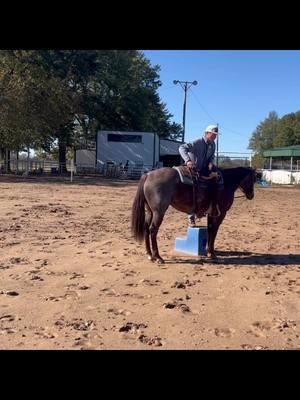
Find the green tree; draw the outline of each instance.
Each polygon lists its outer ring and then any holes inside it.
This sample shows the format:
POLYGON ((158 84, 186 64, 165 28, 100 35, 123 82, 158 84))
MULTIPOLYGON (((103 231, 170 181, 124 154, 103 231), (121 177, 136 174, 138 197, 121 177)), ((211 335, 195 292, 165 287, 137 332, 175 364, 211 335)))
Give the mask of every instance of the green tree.
POLYGON ((70 93, 66 92, 62 86, 60 80, 53 76, 48 74, 39 64, 38 51, 1 51, 0 56, 0 85, 3 95, 0 110, 0 135, 1 139, 6 146, 12 149, 33 148, 45 144, 53 132, 58 131, 62 125, 66 125, 70 120, 70 113, 72 106, 70 103, 70 93))
POLYGON ((271 111, 265 120, 260 123, 252 134, 249 144, 248 148, 256 152, 261 154, 263 151, 274 147, 274 144, 277 136, 278 128, 278 123, 279 121, 277 113, 275 111, 271 111))
POLYGON ((260 168, 258 169, 264 168, 264 156, 263 158, 262 154, 256 153, 252 158, 252 167, 255 168, 260 168))
POLYGON ((290 113, 285 115, 279 120, 277 136, 275 142, 275 147, 281 147, 295 145, 300 144, 300 111, 294 113, 290 113))
POLYGON ((101 95, 97 97, 99 100, 96 110, 96 119, 98 122, 97 128, 101 129, 141 131, 153 131, 164 137, 174 137, 179 136, 182 132, 181 126, 171 121, 172 115, 167 111, 166 106, 160 99, 157 90, 161 84, 159 77, 159 66, 151 66, 150 62, 144 56, 141 51, 112 51, 100 52, 102 82, 105 84, 100 87, 101 95))
POLYGON ((41 148, 50 153, 57 146, 60 165, 65 165, 67 149, 73 147, 81 138, 92 139, 98 129, 140 131, 153 131, 164 137, 180 137, 182 130, 180 125, 171 121, 172 115, 168 112, 165 104, 161 102, 157 91, 161 83, 159 79, 159 66, 152 66, 141 51, 129 50, 1 50, 0 54, 0 136, 1 146, 13 149, 41 148))
POLYGON ((262 155, 263 150, 271 149, 275 147, 282 147, 296 145, 300 145, 300 111, 287 114, 280 118, 279 119, 277 113, 273 111, 269 115, 264 121, 259 124, 253 133, 249 143, 249 148, 255 151, 256 153, 262 155))

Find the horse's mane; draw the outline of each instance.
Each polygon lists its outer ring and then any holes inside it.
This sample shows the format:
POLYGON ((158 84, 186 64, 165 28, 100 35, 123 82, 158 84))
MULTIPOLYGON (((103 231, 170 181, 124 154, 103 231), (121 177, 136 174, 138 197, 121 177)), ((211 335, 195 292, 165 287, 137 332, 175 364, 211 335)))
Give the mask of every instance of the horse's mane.
POLYGON ((233 168, 219 168, 222 172, 225 184, 235 184, 233 185, 239 184, 242 179, 250 173, 254 173, 256 171, 255 170, 249 167, 235 167, 233 168))

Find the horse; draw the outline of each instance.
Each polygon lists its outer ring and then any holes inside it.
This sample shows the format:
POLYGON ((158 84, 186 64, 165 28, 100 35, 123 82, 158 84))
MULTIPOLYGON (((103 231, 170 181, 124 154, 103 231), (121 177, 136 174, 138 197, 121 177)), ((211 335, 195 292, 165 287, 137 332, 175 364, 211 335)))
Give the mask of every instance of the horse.
MULTIPOLYGON (((157 242, 157 235, 166 211, 170 205, 177 210, 185 213, 189 213, 193 212, 194 206, 194 191, 193 187, 182 183, 176 169, 167 167, 164 167, 159 169, 151 171, 141 176, 132 206, 131 225, 131 231, 133 236, 136 241, 141 242, 145 239, 146 254, 151 261, 155 261, 159 263, 165 263, 159 253, 157 242)), ((218 201, 220 212, 220 216, 214 217, 207 215, 207 230, 208 234, 207 249, 207 257, 211 259, 217 259, 214 247, 215 241, 219 227, 224 219, 226 214, 233 204, 235 192, 239 187, 249 201, 254 198, 254 184, 256 180, 256 173, 255 169, 247 167, 234 167, 236 168, 219 169, 222 173, 224 184, 221 197, 218 201)), ((197 207, 197 218, 203 217, 206 213, 210 203, 210 199, 205 190, 200 190, 196 197, 197 207)))

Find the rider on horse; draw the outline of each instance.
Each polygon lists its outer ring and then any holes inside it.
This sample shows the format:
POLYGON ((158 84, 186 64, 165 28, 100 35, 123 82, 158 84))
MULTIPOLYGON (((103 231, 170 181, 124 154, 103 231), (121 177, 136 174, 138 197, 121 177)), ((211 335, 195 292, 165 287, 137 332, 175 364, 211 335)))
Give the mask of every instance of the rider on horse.
MULTIPOLYGON (((202 176, 203 179, 212 178, 212 182, 214 182, 213 189, 211 193, 211 206, 209 210, 209 215, 216 217, 220 214, 218 203, 218 198, 223 188, 223 181, 220 174, 216 173, 217 169, 214 164, 215 144, 214 142, 218 134, 218 125, 209 125, 206 129, 202 138, 190 143, 182 144, 179 148, 179 152, 184 161, 186 166, 189 168, 191 172, 195 172, 202 176)), ((189 220, 189 224, 192 228, 196 226, 195 219, 195 212, 188 216, 189 220)))

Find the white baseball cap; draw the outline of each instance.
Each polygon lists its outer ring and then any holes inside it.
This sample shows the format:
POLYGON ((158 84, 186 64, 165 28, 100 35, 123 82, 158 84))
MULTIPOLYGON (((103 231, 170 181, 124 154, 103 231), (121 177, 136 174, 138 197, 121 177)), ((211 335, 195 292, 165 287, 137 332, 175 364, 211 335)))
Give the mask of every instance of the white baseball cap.
POLYGON ((208 132, 216 134, 220 133, 218 131, 218 126, 216 125, 210 125, 206 128, 205 132, 208 132))

